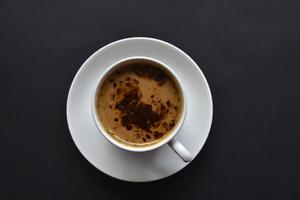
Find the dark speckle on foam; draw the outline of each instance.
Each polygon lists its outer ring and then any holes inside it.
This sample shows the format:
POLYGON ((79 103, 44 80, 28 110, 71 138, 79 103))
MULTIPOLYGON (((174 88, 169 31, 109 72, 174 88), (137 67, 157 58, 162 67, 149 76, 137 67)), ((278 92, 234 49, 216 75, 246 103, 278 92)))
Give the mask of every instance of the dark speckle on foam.
POLYGON ((123 99, 117 103, 116 109, 120 110, 122 112, 121 121, 123 126, 131 126, 133 125, 144 130, 145 131, 149 132, 156 122, 161 120, 163 115, 152 110, 152 106, 151 104, 147 104, 140 101, 141 100, 138 94, 139 90, 137 88, 132 90, 125 94, 123 99))

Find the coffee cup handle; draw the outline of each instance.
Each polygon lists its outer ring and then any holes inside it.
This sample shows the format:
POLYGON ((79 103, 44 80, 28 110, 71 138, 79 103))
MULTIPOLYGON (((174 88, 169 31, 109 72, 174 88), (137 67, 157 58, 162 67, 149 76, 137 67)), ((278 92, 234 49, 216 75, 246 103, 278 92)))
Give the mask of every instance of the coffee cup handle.
POLYGON ((192 158, 191 154, 180 142, 173 138, 168 144, 174 151, 184 162, 188 162, 192 161, 192 158))

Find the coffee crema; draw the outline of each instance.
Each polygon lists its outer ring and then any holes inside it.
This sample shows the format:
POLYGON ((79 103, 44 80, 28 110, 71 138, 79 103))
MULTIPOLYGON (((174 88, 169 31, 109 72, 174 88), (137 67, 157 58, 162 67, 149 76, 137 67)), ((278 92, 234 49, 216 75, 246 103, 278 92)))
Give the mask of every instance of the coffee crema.
POLYGON ((159 64, 149 61, 129 61, 121 64, 104 79, 98 93, 97 100, 97 114, 104 127, 113 138, 122 143, 131 146, 148 146, 160 141, 168 135, 176 125, 181 116, 182 106, 182 94, 176 82, 167 71, 164 70, 159 64))

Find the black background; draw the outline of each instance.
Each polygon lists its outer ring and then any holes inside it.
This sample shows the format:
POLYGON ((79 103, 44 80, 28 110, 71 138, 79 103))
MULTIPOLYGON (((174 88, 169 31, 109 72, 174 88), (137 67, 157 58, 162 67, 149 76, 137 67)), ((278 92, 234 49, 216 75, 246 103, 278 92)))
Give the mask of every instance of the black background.
POLYGON ((0 149, 0 199, 141 199, 145 196, 155 199, 300 199, 300 107, 299 82, 300 24, 300 4, 298 0, 218 0, 180 1, 62 0, 34 0, 22 1, 0 0, 0 90, 1 121, 0 132, 1 136, 0 149), (206 76, 212 90, 214 105, 214 118, 211 133, 202 151, 190 165, 175 175, 163 180, 140 184, 124 182, 113 179, 100 172, 86 161, 76 148, 69 134, 66 119, 66 100, 69 87, 76 72, 89 55, 101 47, 115 40, 135 36, 146 36, 165 40, 179 47, 187 53, 198 63, 203 65, 202 70, 206 76))

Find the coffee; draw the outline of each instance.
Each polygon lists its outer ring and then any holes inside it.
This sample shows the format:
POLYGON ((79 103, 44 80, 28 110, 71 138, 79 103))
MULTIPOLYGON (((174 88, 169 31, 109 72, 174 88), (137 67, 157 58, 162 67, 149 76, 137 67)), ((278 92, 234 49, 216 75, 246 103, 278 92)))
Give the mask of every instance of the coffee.
POLYGON ((119 64, 116 69, 109 73, 103 81, 98 92, 97 101, 97 115, 107 132, 116 140, 124 144, 131 146, 148 146, 157 143, 171 133, 181 116, 182 106, 182 95, 177 83, 170 73, 166 71, 163 67, 156 63, 151 61, 139 60, 134 61, 129 61, 119 64))

